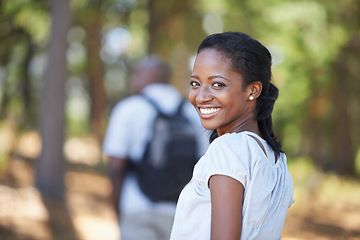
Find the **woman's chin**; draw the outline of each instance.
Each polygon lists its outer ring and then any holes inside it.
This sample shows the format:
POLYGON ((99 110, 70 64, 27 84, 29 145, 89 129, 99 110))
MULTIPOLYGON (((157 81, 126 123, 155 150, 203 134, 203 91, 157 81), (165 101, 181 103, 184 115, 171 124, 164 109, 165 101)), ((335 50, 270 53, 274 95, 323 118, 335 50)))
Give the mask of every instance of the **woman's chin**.
POLYGON ((211 124, 207 123, 201 122, 203 127, 207 130, 213 130, 217 129, 217 127, 211 124))

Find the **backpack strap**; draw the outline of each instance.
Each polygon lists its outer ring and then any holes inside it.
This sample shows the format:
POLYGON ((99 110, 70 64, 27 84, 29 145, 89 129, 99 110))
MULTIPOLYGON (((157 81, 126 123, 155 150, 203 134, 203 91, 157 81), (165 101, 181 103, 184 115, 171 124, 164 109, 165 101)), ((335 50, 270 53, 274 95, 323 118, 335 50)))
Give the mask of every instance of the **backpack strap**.
POLYGON ((178 115, 180 115, 182 111, 184 105, 186 101, 185 99, 182 99, 181 103, 178 105, 178 109, 177 110, 173 116, 178 115))

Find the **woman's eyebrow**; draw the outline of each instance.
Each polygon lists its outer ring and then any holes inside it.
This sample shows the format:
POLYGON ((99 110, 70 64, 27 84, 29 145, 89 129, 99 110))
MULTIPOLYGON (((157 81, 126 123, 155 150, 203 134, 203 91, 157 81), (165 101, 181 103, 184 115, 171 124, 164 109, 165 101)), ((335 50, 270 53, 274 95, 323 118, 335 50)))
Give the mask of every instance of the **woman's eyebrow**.
POLYGON ((225 80, 229 82, 232 82, 230 80, 220 75, 213 75, 208 78, 210 80, 217 78, 220 78, 225 80))
MULTIPOLYGON (((220 75, 211 75, 213 76, 209 76, 208 79, 211 80, 216 78, 220 78, 225 80, 229 82, 230 82, 232 81, 220 75)), ((199 80, 200 79, 199 76, 195 75, 191 75, 191 78, 197 79, 199 80)))

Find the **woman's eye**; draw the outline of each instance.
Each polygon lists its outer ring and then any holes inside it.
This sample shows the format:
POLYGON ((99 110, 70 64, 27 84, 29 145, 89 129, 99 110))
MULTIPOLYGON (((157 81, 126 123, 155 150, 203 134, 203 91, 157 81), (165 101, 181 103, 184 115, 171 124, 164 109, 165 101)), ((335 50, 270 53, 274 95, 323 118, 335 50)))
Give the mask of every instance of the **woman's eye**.
POLYGON ((217 88, 220 88, 225 87, 225 84, 219 82, 215 82, 214 84, 213 82, 213 86, 217 88))
POLYGON ((199 86, 199 83, 195 81, 190 81, 190 86, 195 87, 195 86, 199 86))

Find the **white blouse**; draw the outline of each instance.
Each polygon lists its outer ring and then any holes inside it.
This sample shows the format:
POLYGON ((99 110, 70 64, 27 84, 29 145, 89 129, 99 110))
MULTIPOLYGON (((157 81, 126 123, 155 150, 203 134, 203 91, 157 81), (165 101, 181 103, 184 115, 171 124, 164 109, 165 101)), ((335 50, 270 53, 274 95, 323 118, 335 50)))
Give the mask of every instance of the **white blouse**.
POLYGON ((226 134, 219 137, 211 143, 208 150, 195 166, 192 179, 185 187, 179 197, 174 223, 170 240, 210 240, 211 213, 211 201, 210 197, 209 180, 212 175, 223 175, 231 177, 243 184, 244 188, 244 194, 242 218, 242 226, 241 239, 245 240, 258 239, 280 239, 287 211, 293 201, 293 184, 292 179, 287 167, 287 161, 285 153, 281 153, 276 163, 274 152, 267 142, 254 133, 246 132, 226 134), (254 138, 255 137, 260 141, 265 149, 265 153, 254 138))

